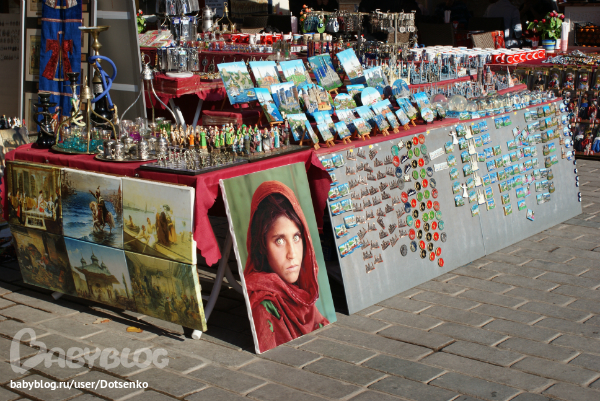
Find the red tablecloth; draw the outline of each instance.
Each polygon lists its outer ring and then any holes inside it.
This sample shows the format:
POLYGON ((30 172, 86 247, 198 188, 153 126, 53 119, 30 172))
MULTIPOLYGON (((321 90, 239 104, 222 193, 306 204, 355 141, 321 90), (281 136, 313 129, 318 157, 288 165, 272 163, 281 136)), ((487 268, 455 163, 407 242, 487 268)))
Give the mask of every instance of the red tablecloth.
MULTIPOLYGON (((92 155, 68 155, 55 153, 45 150, 32 148, 32 144, 28 144, 6 154, 6 160, 18 160, 36 162, 99 172, 116 174, 124 176, 145 178, 160 181, 187 185, 195 188, 196 192, 194 220, 194 238, 197 242, 197 246, 208 265, 214 265, 222 256, 208 217, 209 211, 218 213, 223 210, 219 187, 219 180, 248 174, 294 163, 301 162, 305 164, 318 226, 322 231, 323 223, 323 211, 325 207, 331 180, 329 175, 325 170, 312 149, 272 158, 257 162, 237 166, 195 176, 191 176, 157 172, 138 169, 145 162, 133 163, 113 163, 97 161, 92 155)), ((7 193, 6 186, 2 192, 2 201, 5 219, 8 219, 8 209, 5 204, 4 194, 7 193)))
MULTIPOLYGON (((203 80, 197 75, 187 78, 173 78, 161 73, 156 75, 153 85, 158 96, 165 104, 172 98, 178 98, 184 95, 190 94, 194 94, 200 99, 207 101, 218 101, 223 100, 227 95, 222 80, 214 81, 209 81, 203 80)), ((165 108, 158 102, 154 96, 149 96, 148 90, 145 93, 147 106, 150 107, 150 98, 154 107, 159 106, 163 109, 165 108)))

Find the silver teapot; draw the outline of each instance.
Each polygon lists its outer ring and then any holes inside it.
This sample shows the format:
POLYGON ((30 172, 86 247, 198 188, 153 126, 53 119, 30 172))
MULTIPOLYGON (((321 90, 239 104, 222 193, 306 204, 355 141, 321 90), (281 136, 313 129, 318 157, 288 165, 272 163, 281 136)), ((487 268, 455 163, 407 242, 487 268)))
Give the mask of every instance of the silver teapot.
POLYGON ((148 143, 145 139, 145 138, 141 137, 141 139, 140 139, 135 147, 136 152, 134 157, 138 160, 147 160, 149 157, 149 147, 148 143))
POLYGON ((160 136, 162 137, 158 138, 156 151, 158 155, 163 155, 163 156, 167 154, 168 146, 169 145, 167 140, 164 136, 160 136))
POLYGON ((115 140, 115 143, 114 147, 111 151, 112 159, 120 161, 124 160, 125 156, 125 152, 124 151, 125 145, 121 142, 116 142, 115 140))
POLYGON ((202 10, 202 26, 203 32, 209 32, 212 30, 213 26, 213 19, 216 15, 216 8, 211 9, 207 6, 205 6, 202 10))
POLYGON ((149 152, 156 152, 157 148, 157 145, 158 141, 156 137, 152 135, 151 135, 147 141, 148 143, 148 148, 149 152))

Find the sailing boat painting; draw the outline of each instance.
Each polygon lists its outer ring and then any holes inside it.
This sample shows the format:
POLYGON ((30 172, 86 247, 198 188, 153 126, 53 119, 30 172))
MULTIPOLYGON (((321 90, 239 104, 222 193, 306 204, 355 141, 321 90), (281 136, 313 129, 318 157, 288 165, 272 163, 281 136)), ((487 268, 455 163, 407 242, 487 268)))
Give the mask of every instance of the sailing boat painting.
POLYGON ((192 236, 193 224, 194 188, 181 185, 175 185, 145 180, 123 177, 123 214, 124 250, 189 264, 196 264, 196 244, 192 236))
POLYGON ((63 230, 64 236, 121 249, 123 248, 122 184, 120 177, 73 169, 65 168, 62 170, 61 191, 63 210, 63 230))

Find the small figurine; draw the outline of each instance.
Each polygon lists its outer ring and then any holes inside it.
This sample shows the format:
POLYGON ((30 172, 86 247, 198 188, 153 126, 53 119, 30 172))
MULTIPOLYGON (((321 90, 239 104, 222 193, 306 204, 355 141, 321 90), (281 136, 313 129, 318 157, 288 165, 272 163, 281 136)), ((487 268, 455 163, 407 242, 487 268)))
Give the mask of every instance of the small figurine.
POLYGON ((598 99, 594 98, 589 106, 587 111, 588 115, 588 119, 591 122, 596 119, 597 115, 597 100, 598 99))
POLYGON ((563 85, 564 89, 567 90, 573 90, 574 88, 574 75, 572 72, 568 72, 566 75, 564 84, 563 85))
POLYGON ((589 90, 588 77, 588 75, 584 73, 585 74, 580 74, 579 79, 578 89, 584 91, 585 91, 589 90))

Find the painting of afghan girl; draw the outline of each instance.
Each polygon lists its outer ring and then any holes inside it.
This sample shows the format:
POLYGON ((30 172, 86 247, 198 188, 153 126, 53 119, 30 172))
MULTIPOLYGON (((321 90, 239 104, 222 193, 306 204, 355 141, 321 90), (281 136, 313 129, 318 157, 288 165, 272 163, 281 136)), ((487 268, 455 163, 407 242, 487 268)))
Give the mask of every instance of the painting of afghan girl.
POLYGON ((243 285, 257 353, 261 353, 302 336, 336 321, 334 308, 328 281, 304 164, 295 164, 221 181, 229 220, 232 229, 235 249, 243 285))

